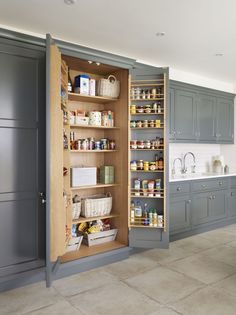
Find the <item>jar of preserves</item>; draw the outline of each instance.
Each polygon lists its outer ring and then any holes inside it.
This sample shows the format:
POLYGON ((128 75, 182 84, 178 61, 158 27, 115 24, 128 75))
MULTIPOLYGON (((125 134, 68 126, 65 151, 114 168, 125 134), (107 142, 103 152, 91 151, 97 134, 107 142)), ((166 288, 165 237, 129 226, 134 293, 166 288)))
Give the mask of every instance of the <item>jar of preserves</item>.
POLYGON ((111 150, 115 150, 116 147, 115 140, 110 140, 109 143, 109 149, 111 150))
POLYGON ((137 113, 144 113, 144 108, 141 104, 141 106, 137 106, 137 113))
POLYGON ((146 90, 146 98, 149 99, 151 98, 151 91, 150 90, 146 90))
POLYGON ((157 128, 161 128, 161 121, 162 120, 158 119, 155 121, 156 127, 157 128))
POLYGON ((142 140, 138 140, 137 143, 137 148, 140 149, 144 149, 144 141, 142 140))
POLYGON ((144 164, 143 160, 138 160, 137 163, 137 170, 143 170, 144 168, 144 164))
POLYGON ((151 105, 146 105, 145 108, 145 113, 151 113, 151 105))
POLYGON ((154 103, 153 105, 153 109, 152 107, 154 113, 157 113, 157 107, 158 109, 157 104, 158 103, 154 103))
POLYGON ((150 162, 149 165, 149 170, 151 171, 155 171, 156 169, 156 162, 150 162))
POLYGON ((137 169, 137 164, 136 160, 134 160, 130 162, 130 170, 132 171, 136 171, 137 169))
POLYGON ((143 124, 143 122, 141 120, 136 122, 136 127, 138 128, 142 128, 143 124))
POLYGON ((149 171, 149 162, 148 161, 144 161, 144 171, 149 171))
POLYGON ((130 148, 133 149, 137 149, 137 140, 131 140, 130 143, 130 148))
POLYGON ((150 120, 149 122, 149 126, 150 128, 154 128, 155 126, 155 121, 154 120, 150 120))
POLYGON ((99 141, 95 141, 95 150, 101 150, 101 142, 99 141))
POLYGON ((136 114, 136 105, 131 105, 130 108, 130 113, 131 115, 136 114))
POLYGON ((148 128, 148 120, 143 120, 143 126, 144 128, 148 128))
POLYGON ((131 120, 130 123, 130 128, 135 128, 136 126, 136 121, 135 120, 131 120))
POLYGON ((136 88, 135 99, 140 99, 141 89, 140 88, 136 88))
POLYGON ((141 98, 144 99, 146 98, 146 95, 145 90, 141 90, 141 98))
POLYGON ((144 148, 146 149, 150 149, 151 147, 151 141, 150 140, 146 140, 145 142, 144 140, 144 148))

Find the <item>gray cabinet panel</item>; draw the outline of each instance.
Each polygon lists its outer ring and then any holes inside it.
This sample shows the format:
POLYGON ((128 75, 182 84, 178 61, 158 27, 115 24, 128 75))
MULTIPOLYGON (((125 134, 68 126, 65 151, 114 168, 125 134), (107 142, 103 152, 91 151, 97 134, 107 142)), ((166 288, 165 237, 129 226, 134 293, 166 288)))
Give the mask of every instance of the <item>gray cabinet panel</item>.
POLYGON ((192 139, 193 140, 197 137, 195 136, 196 120, 196 94, 194 93, 183 90, 175 90, 175 94, 174 115, 175 137, 178 140, 192 139))
POLYGON ((236 189, 232 189, 230 192, 228 200, 228 202, 229 216, 231 217, 235 217, 236 215, 236 189))
POLYGON ((178 194, 189 193, 190 191, 190 184, 186 182, 181 182, 183 183, 179 182, 181 183, 171 183, 170 186, 170 193, 173 194, 178 194))
POLYGON ((192 199, 192 204, 191 208, 192 212, 192 220, 193 226, 197 226, 209 222, 210 208, 210 197, 209 193, 201 193, 197 194, 194 194, 193 198, 192 199))
POLYGON ((183 196, 171 197, 170 206, 170 234, 173 234, 190 230, 191 226, 190 217, 190 205, 191 201, 189 195, 185 196, 183 196))
MULTIPOLYGON (((160 244, 164 241, 163 238, 163 232, 162 230, 146 228, 134 228, 132 227, 129 232, 129 246, 131 247, 150 248, 158 248, 163 246, 160 244)), ((164 244, 167 246, 168 243, 164 244)))
POLYGON ((227 215, 227 191, 225 190, 221 190, 223 191, 212 192, 211 194, 210 201, 210 205, 209 220, 212 221, 213 221, 225 218, 227 215))
POLYGON ((216 97, 214 97, 207 95, 203 94, 199 94, 198 96, 197 107, 197 125, 196 136, 198 140, 203 141, 212 141, 216 140, 216 136, 215 125, 216 122, 214 116, 215 118, 216 101, 216 97))
POLYGON ((174 121, 175 115, 174 111, 175 97, 175 90, 172 88, 170 88, 169 100, 170 104, 169 113, 169 138, 170 140, 174 140, 175 136, 175 126, 174 121))
POLYGON ((223 98, 219 98, 217 101, 217 110, 216 114, 217 120, 216 132, 217 142, 228 142, 232 143, 233 142, 234 134, 233 124, 234 108, 233 101, 228 99, 223 98))
POLYGON ((222 189, 227 187, 228 182, 227 180, 222 178, 223 179, 212 179, 200 181, 196 181, 192 183, 192 190, 195 192, 202 192, 217 189, 222 189))

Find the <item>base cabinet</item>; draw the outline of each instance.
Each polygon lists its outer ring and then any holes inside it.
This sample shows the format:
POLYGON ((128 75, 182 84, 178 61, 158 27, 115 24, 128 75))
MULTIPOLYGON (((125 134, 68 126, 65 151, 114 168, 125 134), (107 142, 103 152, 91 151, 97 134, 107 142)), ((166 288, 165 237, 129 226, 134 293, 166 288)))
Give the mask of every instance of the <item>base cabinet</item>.
POLYGON ((232 189, 229 194, 228 203, 229 216, 232 217, 236 217, 236 189, 232 189))
POLYGON ((207 223, 210 221, 210 194, 208 193, 198 193, 200 194, 195 194, 193 197, 191 210, 192 212, 192 222, 193 226, 196 226, 207 223))
POLYGON ((171 199, 170 204, 169 214, 170 216, 170 233, 171 235, 177 233, 186 231, 190 230, 191 226, 190 213, 190 206, 191 202, 189 194, 184 196, 178 196, 171 199))

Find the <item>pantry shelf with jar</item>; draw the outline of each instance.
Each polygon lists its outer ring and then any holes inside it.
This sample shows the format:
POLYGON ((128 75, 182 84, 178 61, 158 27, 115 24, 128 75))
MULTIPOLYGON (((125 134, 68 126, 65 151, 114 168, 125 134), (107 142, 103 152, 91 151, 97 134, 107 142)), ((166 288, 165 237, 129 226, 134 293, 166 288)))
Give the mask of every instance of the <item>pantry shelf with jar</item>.
POLYGON ((63 269, 76 264, 92 264, 88 257, 93 256, 93 261, 111 261, 107 257, 120 257, 130 252, 130 248, 151 248, 168 246, 168 240, 166 208, 166 190, 165 186, 168 156, 166 154, 166 103, 168 70, 142 65, 135 63, 132 67, 117 63, 112 64, 94 61, 77 56, 75 52, 69 54, 64 50, 62 54, 54 43, 50 47, 51 60, 50 85, 50 133, 50 150, 51 166, 49 203, 50 207, 50 228, 48 233, 50 241, 50 262, 59 262, 63 269), (137 93, 131 97, 133 89, 140 88, 140 99, 136 99, 137 93), (116 93, 109 96, 111 90, 116 93), (112 88, 106 90, 106 85, 112 88), (141 80, 134 81, 141 76, 141 80))

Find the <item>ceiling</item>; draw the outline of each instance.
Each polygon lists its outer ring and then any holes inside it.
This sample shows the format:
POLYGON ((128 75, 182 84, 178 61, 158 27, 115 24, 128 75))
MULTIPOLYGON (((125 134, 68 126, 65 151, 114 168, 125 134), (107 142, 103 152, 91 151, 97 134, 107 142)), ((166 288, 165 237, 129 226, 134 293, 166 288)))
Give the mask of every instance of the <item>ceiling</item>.
POLYGON ((41 34, 51 33, 53 37, 110 52, 145 61, 152 64, 170 67, 202 76, 236 84, 236 28, 235 24, 236 0, 230 0, 128 0, 77 0, 77 4, 69 6, 64 4, 64 0, 0 0, 0 24, 41 34), (165 36, 157 37, 156 32, 165 32, 165 36), (223 53, 223 57, 216 57, 215 53, 223 53))

